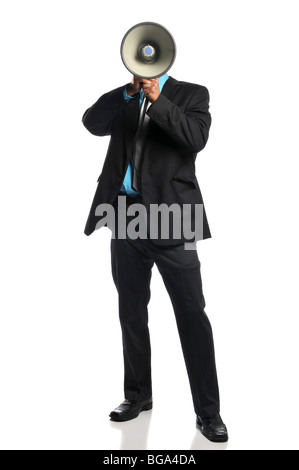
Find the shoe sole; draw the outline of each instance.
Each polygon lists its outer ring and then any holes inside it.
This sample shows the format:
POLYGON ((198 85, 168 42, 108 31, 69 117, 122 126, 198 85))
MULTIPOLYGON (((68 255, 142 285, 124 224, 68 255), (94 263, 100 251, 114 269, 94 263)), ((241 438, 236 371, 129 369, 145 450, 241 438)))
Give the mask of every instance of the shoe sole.
MULTIPOLYGON (((111 420, 112 421, 119 422, 123 422, 131 420, 137 418, 142 411, 146 411, 151 410, 153 406, 152 402, 143 407, 136 415, 136 413, 125 418, 122 418, 118 416, 109 415, 111 420)), ((111 415, 113 413, 112 411, 111 415)))
POLYGON ((206 434, 203 430, 201 422, 197 420, 197 425, 199 429, 203 436, 211 442, 218 443, 224 443, 228 442, 229 438, 228 435, 221 437, 221 436, 213 438, 212 438, 206 434))

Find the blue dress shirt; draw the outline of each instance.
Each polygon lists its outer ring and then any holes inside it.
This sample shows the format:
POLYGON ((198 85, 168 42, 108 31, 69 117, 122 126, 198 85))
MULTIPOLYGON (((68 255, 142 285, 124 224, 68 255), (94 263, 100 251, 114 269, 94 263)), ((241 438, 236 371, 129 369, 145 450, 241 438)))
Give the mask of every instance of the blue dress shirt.
MULTIPOLYGON (((134 190, 132 186, 132 175, 133 177, 132 161, 128 166, 126 174, 123 183, 121 187, 121 193, 125 193, 131 197, 134 197, 139 195, 139 193, 134 190)), ((166 74, 162 75, 164 76, 159 77, 159 85, 160 93, 162 90, 164 85, 168 79, 170 77, 166 74)), ((140 108, 143 100, 144 94, 142 89, 141 88, 140 95, 139 108, 140 108)), ((127 101, 134 98, 128 95, 127 96, 126 88, 124 90, 124 99, 127 101)))

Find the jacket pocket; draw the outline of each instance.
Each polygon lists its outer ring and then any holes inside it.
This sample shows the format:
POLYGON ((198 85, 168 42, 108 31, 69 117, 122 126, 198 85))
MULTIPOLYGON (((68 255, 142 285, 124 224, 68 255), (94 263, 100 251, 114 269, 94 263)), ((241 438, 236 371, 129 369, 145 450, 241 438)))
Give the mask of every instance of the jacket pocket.
POLYGON ((180 176, 176 177, 173 177, 171 180, 171 181, 181 183, 186 184, 194 188, 197 188, 197 184, 196 183, 197 181, 195 176, 180 176))

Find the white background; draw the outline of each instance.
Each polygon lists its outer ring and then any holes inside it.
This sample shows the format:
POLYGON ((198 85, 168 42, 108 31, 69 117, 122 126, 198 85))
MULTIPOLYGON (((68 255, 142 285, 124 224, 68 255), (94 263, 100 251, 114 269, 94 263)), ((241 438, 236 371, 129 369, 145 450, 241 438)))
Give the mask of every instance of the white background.
POLYGON ((1 295, 0 446, 5 449, 298 449, 298 264, 298 70, 298 24, 296 0, 213 0, 129 2, 82 0, 12 0, 1 2, 0 20, 1 48, 1 295), (121 62, 119 47, 123 36, 130 27, 141 21, 156 21, 170 29, 177 43, 177 58, 169 74, 177 79, 206 85, 210 92, 210 107, 213 120, 208 145, 197 158, 197 175, 203 194, 213 238, 198 244, 208 314, 214 331, 222 406, 222 416, 229 428, 230 440, 228 446, 209 444, 196 429, 192 401, 171 305, 156 269, 153 274, 150 318, 153 358, 154 409, 123 425, 110 423, 108 413, 123 400, 123 373, 121 340, 117 308, 117 298, 110 271, 110 232, 105 228, 86 238, 83 231, 109 140, 92 136, 81 124, 82 113, 103 93, 130 81, 130 75, 121 62))

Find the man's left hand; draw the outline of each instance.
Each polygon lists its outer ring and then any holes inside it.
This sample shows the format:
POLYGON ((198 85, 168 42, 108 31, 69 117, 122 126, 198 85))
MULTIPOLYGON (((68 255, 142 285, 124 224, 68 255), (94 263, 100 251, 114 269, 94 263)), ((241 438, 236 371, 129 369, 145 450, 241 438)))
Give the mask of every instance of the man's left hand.
POLYGON ((148 80, 144 79, 140 80, 143 84, 143 90, 145 95, 149 100, 152 103, 154 103, 160 95, 159 80, 158 78, 154 79, 148 80))

